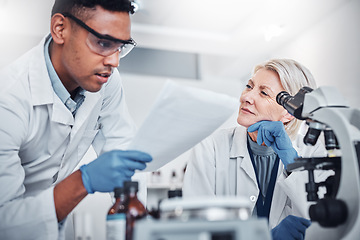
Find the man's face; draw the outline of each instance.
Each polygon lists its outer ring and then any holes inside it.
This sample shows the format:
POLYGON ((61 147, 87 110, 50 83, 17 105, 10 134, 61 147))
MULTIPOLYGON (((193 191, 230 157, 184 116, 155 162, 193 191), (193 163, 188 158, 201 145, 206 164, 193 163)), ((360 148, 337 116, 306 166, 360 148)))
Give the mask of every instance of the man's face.
MULTIPOLYGON (((61 53, 61 62, 57 70, 58 74, 64 85, 70 93, 79 86, 88 91, 92 92, 96 92, 100 90, 103 84, 107 82, 114 68, 116 68, 119 64, 119 52, 117 51, 108 56, 103 56, 90 49, 87 41, 89 41, 89 32, 85 28, 78 26, 71 18, 66 18, 66 21, 73 22, 67 25, 71 28, 68 32, 68 36, 64 42, 61 53)), ((108 35, 114 38, 124 40, 128 40, 131 38, 130 31, 131 24, 129 14, 126 12, 114 12, 105 10, 98 6, 95 11, 91 13, 91 17, 87 20, 83 21, 86 25, 102 35, 108 35)), ((83 20, 80 16, 79 20, 83 20)))
POLYGON ((280 121, 284 122, 287 111, 281 106, 276 102, 276 96, 280 91, 284 90, 280 82, 278 75, 274 71, 263 69, 259 69, 254 75, 248 82, 248 83, 240 98, 240 106, 237 121, 239 124, 245 127, 249 127, 255 123, 263 120, 276 121, 280 121))

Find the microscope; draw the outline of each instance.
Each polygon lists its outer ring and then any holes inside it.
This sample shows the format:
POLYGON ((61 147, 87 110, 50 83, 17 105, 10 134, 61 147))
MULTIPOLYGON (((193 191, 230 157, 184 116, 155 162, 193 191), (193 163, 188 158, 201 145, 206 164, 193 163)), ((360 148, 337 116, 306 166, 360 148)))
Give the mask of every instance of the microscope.
POLYGON ((281 105, 291 114, 298 119, 305 120, 309 128, 304 138, 304 143, 308 145, 315 145, 320 136, 324 137, 325 146, 328 152, 327 156, 315 158, 297 158, 294 163, 287 165, 287 171, 291 172, 298 171, 308 171, 309 180, 305 187, 307 194, 307 200, 315 203, 309 207, 309 213, 310 217, 313 222, 318 222, 322 228, 335 228, 342 240, 359 239, 360 235, 360 163, 360 110, 349 107, 343 97, 335 88, 324 86, 314 90, 308 87, 304 87, 296 94, 292 96, 285 91, 280 92, 276 98, 277 103, 281 105), (331 170, 335 173, 329 177, 323 182, 315 182, 314 173, 317 170, 331 170), (321 199, 318 195, 318 190, 321 186, 326 188, 326 193, 321 199))

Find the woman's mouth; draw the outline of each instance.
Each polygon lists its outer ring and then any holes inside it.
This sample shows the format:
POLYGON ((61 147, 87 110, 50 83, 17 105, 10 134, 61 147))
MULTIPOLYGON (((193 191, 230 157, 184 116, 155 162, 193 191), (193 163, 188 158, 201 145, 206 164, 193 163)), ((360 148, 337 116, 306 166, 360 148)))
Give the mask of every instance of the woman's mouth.
POLYGON ((254 116, 254 113, 248 109, 246 108, 241 108, 241 111, 246 114, 253 114, 254 116))

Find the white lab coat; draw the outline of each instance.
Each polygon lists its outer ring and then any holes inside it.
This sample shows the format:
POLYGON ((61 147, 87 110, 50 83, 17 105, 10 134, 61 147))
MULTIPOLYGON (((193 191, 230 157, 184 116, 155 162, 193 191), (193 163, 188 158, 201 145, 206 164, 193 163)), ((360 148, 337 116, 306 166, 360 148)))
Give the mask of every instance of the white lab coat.
POLYGON ((31 50, 0 73, 0 192, 0 239, 58 239, 59 233, 53 198, 53 186, 71 174, 92 143, 97 155, 110 150, 124 148, 133 136, 136 128, 128 112, 125 102, 123 90, 119 73, 116 69, 112 76, 99 92, 93 93, 85 92, 86 98, 74 117, 54 92, 47 71, 44 56, 44 38, 39 45, 31 50))
MULTIPOLYGON (((191 152, 184 179, 183 194, 184 198, 195 196, 233 195, 242 196, 250 200, 252 204, 252 212, 254 209, 259 191, 255 174, 248 152, 247 145, 247 132, 244 127, 240 126, 235 128, 219 130, 193 148, 191 152)), ((281 161, 280 162, 276 185, 274 190, 269 219, 269 227, 273 228, 283 219, 290 214, 303 217, 308 218, 308 208, 309 204, 306 199, 305 185, 308 181, 307 172, 293 172, 288 177, 281 161)), ((313 147, 303 145, 303 135, 299 135, 293 143, 294 147, 302 157, 319 156, 326 156, 326 151, 319 143, 313 147)), ((327 172, 316 172, 316 180, 324 180, 330 174, 327 172)))

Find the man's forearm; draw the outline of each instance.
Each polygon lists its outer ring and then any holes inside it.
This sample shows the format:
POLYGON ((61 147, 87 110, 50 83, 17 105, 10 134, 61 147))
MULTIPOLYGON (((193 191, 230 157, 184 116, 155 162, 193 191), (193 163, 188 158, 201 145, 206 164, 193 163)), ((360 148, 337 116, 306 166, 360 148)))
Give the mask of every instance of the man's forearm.
POLYGON ((54 200, 57 217, 59 222, 63 220, 77 205, 88 193, 83 185, 82 180, 81 173, 78 169, 77 171, 73 173, 65 179, 56 185, 54 189, 54 200))

